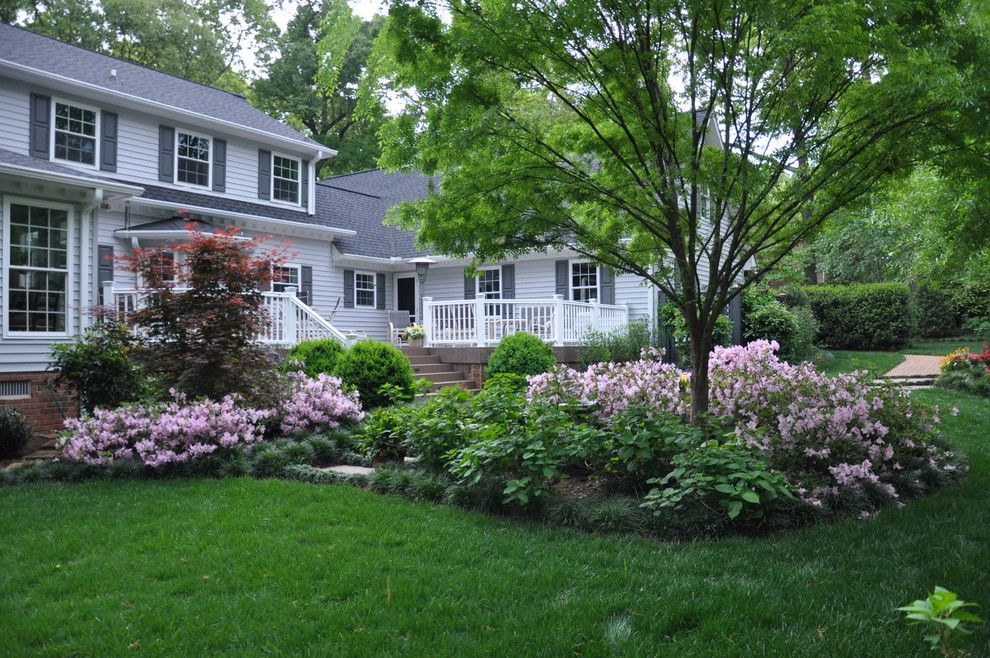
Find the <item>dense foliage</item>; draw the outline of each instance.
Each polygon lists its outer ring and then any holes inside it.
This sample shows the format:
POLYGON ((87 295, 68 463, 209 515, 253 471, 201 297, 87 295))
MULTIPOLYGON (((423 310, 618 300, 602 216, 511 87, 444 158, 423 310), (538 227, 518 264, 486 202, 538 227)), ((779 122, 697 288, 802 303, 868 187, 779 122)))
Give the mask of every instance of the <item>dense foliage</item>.
POLYGON ((82 338, 70 343, 59 343, 52 346, 51 362, 49 369, 57 373, 55 384, 68 384, 77 394, 81 410, 89 413, 98 407, 112 408, 141 399, 143 395, 151 392, 149 384, 142 369, 131 356, 136 341, 127 326, 110 318, 104 318, 87 328, 82 338))
POLYGON ((336 339, 326 338, 305 340, 295 345, 288 351, 285 361, 287 368, 292 369, 298 368, 308 376, 314 378, 321 374, 333 374, 342 354, 345 350, 344 346, 336 339))
POLYGON ((586 366, 596 363, 605 362, 624 362, 633 361, 639 358, 644 349, 658 346, 658 338, 646 319, 630 321, 625 327, 608 333, 593 331, 586 335, 582 344, 578 348, 578 356, 579 362, 586 366))
POLYGON ((366 339, 357 342, 347 349, 339 359, 334 374, 344 381, 345 386, 356 390, 359 394, 362 406, 367 410, 393 403, 392 394, 382 390, 383 386, 393 387, 400 399, 411 399, 414 391, 414 378, 409 360, 398 348, 381 341, 366 339))
POLYGON ((20 411, 10 408, 0 408, 0 457, 11 457, 19 455, 27 445, 34 433, 33 427, 27 418, 20 411))
POLYGON ((556 364, 553 348, 534 335, 524 332, 519 332, 502 338, 489 357, 486 371, 489 376, 500 374, 535 375, 546 372, 556 364))
POLYGON ((795 362, 810 358, 814 353, 814 340, 818 330, 818 326, 812 311, 806 306, 797 305, 789 307, 769 291, 756 288, 750 288, 744 292, 742 320, 743 326, 743 336, 746 341, 759 340, 774 341, 779 344, 779 356, 785 360, 795 362))
POLYGON ((811 308, 818 323, 817 344, 828 348, 859 350, 892 350, 905 346, 913 334, 912 299, 910 290, 903 284, 810 285, 804 289, 809 298, 811 308))
MULTIPOLYGON (((659 318, 661 326, 673 338, 674 342, 677 363, 682 367, 689 367, 691 350, 690 344, 691 336, 683 312, 672 300, 661 306, 659 310, 659 318)), ((712 337, 712 346, 726 346, 732 343, 732 323, 728 315, 720 314, 715 322, 712 337)))

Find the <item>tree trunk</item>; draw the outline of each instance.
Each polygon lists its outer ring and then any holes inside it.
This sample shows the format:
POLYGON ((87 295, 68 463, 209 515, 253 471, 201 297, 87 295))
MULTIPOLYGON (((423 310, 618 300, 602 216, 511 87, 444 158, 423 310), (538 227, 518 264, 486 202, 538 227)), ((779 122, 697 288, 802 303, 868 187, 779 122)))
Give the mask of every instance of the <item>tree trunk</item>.
POLYGON ((708 369, 710 354, 713 347, 713 327, 706 327, 706 323, 700 321, 694 326, 689 326, 691 338, 690 348, 691 352, 691 401, 690 418, 692 423, 700 425, 709 408, 709 376, 708 369))

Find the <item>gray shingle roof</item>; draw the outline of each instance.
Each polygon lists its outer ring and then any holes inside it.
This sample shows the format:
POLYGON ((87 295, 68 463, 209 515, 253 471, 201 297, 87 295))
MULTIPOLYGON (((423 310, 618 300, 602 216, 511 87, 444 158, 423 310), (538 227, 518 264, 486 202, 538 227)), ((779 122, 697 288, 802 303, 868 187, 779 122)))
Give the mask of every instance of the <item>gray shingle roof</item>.
POLYGON ((304 142, 314 146, 319 144, 279 121, 256 109, 242 96, 154 70, 144 66, 102 54, 17 27, 0 22, 0 59, 115 91, 120 92, 217 119, 264 131, 281 137, 304 142), (110 69, 116 69, 116 79, 110 76, 110 69))
POLYGON ((203 220, 186 218, 186 217, 175 216, 168 218, 131 226, 125 230, 132 231, 168 231, 183 232, 187 231, 190 224, 195 225, 195 230, 207 233, 212 233, 219 228, 203 220))
POLYGON ((375 169, 331 177, 316 185, 317 216, 329 225, 358 231, 356 236, 339 238, 335 241, 344 254, 390 258, 395 257, 408 258, 429 253, 415 247, 415 231, 403 230, 383 223, 389 208, 402 201, 420 199, 426 196, 431 179, 419 173, 393 173, 375 169))
POLYGON ((185 206, 205 208, 309 224, 329 225, 320 221, 317 216, 312 216, 301 210, 295 210, 288 208, 281 208, 268 205, 221 197, 184 190, 144 184, 139 184, 145 190, 137 199, 146 199, 167 202, 185 206))
POLYGON ((22 167, 38 171, 89 179, 98 182, 121 182, 112 179, 54 163, 2 149, 0 149, 0 163, 22 167))

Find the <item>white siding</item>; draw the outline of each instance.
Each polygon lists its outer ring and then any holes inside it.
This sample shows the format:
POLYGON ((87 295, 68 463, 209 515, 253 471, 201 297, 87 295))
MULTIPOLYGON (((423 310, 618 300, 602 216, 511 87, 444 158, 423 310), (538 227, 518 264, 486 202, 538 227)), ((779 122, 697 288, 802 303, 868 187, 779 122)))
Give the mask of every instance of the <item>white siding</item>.
POLYGON ((0 148, 18 153, 27 154, 29 150, 29 133, 30 97, 28 92, 9 80, 0 78, 0 148))

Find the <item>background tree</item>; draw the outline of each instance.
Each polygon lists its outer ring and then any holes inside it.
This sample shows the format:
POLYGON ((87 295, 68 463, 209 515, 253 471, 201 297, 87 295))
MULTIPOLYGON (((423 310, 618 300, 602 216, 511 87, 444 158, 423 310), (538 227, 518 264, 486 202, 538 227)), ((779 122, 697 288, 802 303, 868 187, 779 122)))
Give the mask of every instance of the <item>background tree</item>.
POLYGON ((253 83, 253 101, 262 109, 292 124, 316 140, 338 151, 338 155, 324 163, 323 174, 347 172, 374 167, 380 152, 375 134, 385 116, 381 103, 366 104, 362 113, 357 112, 357 87, 366 66, 372 43, 379 31, 384 19, 378 15, 367 22, 354 15, 346 0, 310 0, 299 5, 294 16, 277 42, 278 57, 267 66, 267 76, 253 83))
POLYGON ((383 161, 395 167, 411 164, 430 174, 442 174, 442 184, 427 200, 400 208, 399 221, 421 225, 420 238, 446 253, 495 260, 533 249, 572 249, 616 270, 633 273, 655 283, 683 312, 691 339, 692 414, 696 418, 708 409, 708 358, 715 321, 735 294, 742 271, 756 263, 756 279, 836 211, 871 191, 879 180, 925 155, 925 139, 953 105, 970 97, 954 62, 956 3, 826 1, 754 0, 694 2, 673 0, 575 1, 562 4, 538 0, 415 2, 395 0, 380 39, 389 57, 375 73, 406 106, 386 127, 383 161), (710 146, 705 136, 717 131, 724 147, 710 146))
POLYGON ((20 16, 22 26, 58 39, 148 66, 167 73, 241 93, 247 90, 242 52, 249 47, 261 58, 266 56, 277 33, 277 27, 269 15, 269 4, 264 0, 102 0, 98 3, 82 0, 47 0, 40 2, 17 0, 0 0, 0 19, 12 23, 20 16))

